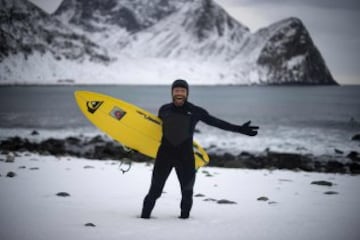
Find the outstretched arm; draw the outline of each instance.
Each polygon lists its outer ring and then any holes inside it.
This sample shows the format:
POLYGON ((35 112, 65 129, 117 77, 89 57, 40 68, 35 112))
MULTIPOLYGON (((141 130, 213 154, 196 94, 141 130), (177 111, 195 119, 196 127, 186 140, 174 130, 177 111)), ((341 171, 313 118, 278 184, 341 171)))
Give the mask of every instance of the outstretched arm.
POLYGON ((204 109, 201 120, 207 124, 224 130, 236 132, 241 133, 245 135, 252 136, 256 136, 259 128, 258 126, 251 126, 251 121, 249 121, 240 126, 232 124, 217 118, 209 114, 204 109))

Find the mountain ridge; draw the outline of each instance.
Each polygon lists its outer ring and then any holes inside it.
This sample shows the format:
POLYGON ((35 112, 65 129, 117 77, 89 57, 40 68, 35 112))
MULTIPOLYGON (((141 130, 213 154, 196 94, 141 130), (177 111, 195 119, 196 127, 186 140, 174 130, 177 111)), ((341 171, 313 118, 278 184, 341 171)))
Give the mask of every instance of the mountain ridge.
MULTIPOLYGON (((6 44, 0 50, 0 59, 3 63, 0 69, 6 70, 0 76, 0 83, 11 82, 15 76, 24 82, 33 82, 21 76, 19 69, 28 69, 30 76, 55 82, 59 79, 72 78, 75 83, 111 82, 116 83, 149 83, 148 77, 156 84, 181 77, 193 80, 195 84, 288 85, 294 84, 313 85, 337 85, 302 21, 296 18, 287 18, 251 33, 249 28, 230 16, 222 7, 212 0, 155 0, 151 2, 140 0, 87 0, 64 0, 53 14, 26 12, 28 24, 33 24, 33 28, 41 29, 40 38, 38 31, 29 32, 16 20, 23 35, 28 34, 33 42, 28 51, 12 41, 15 29, 3 22, 0 26, 0 37, 6 44), (31 68, 28 58, 32 57, 41 62, 41 57, 50 53, 56 61, 47 56, 44 60, 54 65, 64 62, 73 72, 64 74, 56 70, 43 73, 31 68), (25 59, 16 64, 20 55, 24 53, 25 59), (94 69, 83 70, 90 65, 94 69), (94 76, 95 71, 102 72, 94 76)), ((19 6, 29 6, 28 0, 0 0, 2 6, 14 2, 19 6)), ((11 15, 11 10, 5 10, 6 14, 0 12, 1 16, 11 15)))

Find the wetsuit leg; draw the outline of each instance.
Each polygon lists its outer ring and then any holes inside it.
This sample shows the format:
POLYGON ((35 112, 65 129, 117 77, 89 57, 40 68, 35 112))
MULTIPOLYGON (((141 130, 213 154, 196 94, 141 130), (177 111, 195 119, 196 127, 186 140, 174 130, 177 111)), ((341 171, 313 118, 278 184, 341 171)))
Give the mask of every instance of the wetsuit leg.
POLYGON ((196 174, 194 169, 185 169, 182 167, 177 167, 176 170, 177 175, 180 183, 182 196, 180 207, 181 209, 181 217, 184 218, 188 218, 193 204, 193 189, 195 182, 195 178, 196 174))
POLYGON ((153 171, 152 176, 151 185, 148 193, 145 198, 143 203, 143 207, 141 215, 141 218, 150 218, 151 213, 155 205, 156 201, 161 195, 166 181, 171 171, 173 166, 167 157, 167 154, 166 154, 159 152, 157 158, 155 162, 153 171))
POLYGON ((176 164, 175 168, 178 179, 180 183, 182 196, 180 207, 181 209, 181 218, 188 218, 193 204, 193 188, 195 183, 196 171, 194 165, 194 160, 193 153, 186 155, 187 159, 181 159, 184 161, 182 161, 178 164, 176 164))

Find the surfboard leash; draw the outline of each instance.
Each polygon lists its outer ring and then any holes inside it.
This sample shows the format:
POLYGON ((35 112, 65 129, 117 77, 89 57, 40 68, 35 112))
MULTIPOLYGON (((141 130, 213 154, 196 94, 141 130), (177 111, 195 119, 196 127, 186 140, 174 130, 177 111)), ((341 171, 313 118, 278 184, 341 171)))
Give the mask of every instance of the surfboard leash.
POLYGON ((120 160, 120 164, 119 167, 120 171, 124 174, 130 171, 131 167, 132 167, 132 163, 131 159, 128 158, 124 158, 120 160), (124 164, 127 165, 127 168, 122 167, 124 164))

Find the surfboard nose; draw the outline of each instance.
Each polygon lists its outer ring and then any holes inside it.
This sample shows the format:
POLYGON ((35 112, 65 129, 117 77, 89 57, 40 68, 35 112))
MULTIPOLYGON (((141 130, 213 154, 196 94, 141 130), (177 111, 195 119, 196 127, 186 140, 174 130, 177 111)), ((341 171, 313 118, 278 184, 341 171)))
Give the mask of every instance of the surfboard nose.
POLYGON ((78 90, 74 92, 75 99, 76 98, 78 98, 84 95, 85 91, 81 90, 78 90))
POLYGON ((89 101, 89 99, 88 99, 91 94, 91 92, 82 90, 78 90, 74 92, 74 96, 76 100, 78 103, 83 102, 89 101))

